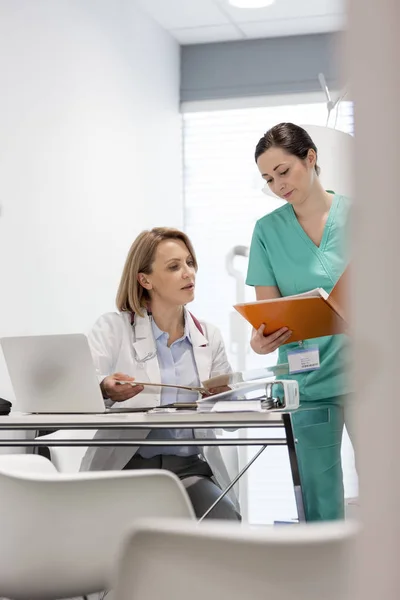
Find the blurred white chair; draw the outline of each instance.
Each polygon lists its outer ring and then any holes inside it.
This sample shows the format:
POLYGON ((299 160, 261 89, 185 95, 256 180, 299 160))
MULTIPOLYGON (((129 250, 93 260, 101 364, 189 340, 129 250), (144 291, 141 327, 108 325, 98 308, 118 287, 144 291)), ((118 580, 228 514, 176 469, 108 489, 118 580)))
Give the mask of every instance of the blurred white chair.
POLYGON ((24 474, 30 475, 35 474, 35 475, 46 474, 57 474, 58 472, 56 466, 50 461, 41 456, 30 454, 26 455, 20 454, 11 454, 4 456, 0 456, 0 473, 5 475, 10 474, 10 475, 17 474, 21 475, 24 474))
POLYGON ((109 588, 116 559, 116 553, 123 537, 138 517, 152 517, 196 519, 191 504, 183 485, 171 472, 157 470, 90 472, 60 475, 46 458, 35 455, 5 455, 0 457, 0 596, 17 600, 50 600, 87 595, 109 588))
MULTIPOLYGON (((82 459, 88 447, 74 446, 48 446, 52 463, 54 464, 59 472, 66 473, 79 472, 82 459)), ((96 430, 58 430, 50 434, 40 436, 35 438, 46 441, 71 439, 78 440, 88 440, 94 437, 96 430)), ((220 450, 230 478, 234 479, 239 472, 238 447, 226 446, 222 446, 220 450)), ((239 490, 239 484, 235 484, 234 489, 240 501, 239 490)), ((224 438, 223 430, 218 430, 218 437, 224 438)), ((233 437, 231 433, 228 437, 233 437)))
POLYGON ((137 600, 161 598, 165 600, 245 600, 263 600, 267 598, 283 600, 350 600, 349 566, 355 560, 352 545, 358 530, 355 523, 342 522, 274 527, 263 529, 238 528, 227 522, 210 522, 199 525, 177 521, 138 522, 122 547, 116 577, 114 600, 137 600))
MULTIPOLYGON (((75 473, 79 471, 82 459, 88 447, 80 446, 49 446, 49 450, 52 462, 56 467, 59 472, 66 473, 75 473)), ((50 434, 37 437, 36 439, 46 441, 71 439, 78 440, 88 440, 93 438, 96 432, 95 428, 88 430, 59 430, 50 434)))

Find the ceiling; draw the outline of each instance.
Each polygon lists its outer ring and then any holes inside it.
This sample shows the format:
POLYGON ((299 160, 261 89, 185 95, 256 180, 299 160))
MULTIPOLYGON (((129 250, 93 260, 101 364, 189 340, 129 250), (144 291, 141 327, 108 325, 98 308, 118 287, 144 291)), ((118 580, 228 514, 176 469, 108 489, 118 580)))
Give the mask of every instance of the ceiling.
POLYGON ((345 25, 345 0, 276 0, 273 5, 260 9, 241 9, 232 7, 227 0, 137 0, 144 10, 176 39, 181 45, 284 36, 331 32, 343 29, 345 25))

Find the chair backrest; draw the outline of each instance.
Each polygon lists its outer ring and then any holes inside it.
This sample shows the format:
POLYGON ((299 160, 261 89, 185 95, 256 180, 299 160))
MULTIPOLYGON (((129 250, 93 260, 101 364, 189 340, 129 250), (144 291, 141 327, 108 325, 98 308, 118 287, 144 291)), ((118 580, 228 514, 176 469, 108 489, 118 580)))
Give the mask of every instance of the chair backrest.
POLYGON ((137 523, 122 548, 115 589, 115 600, 141 600, 145 598, 162 598, 166 600, 225 600, 243 600, 249 598, 253 600, 277 599, 282 600, 350 600, 349 565, 352 561, 352 545, 356 532, 356 524, 344 522, 316 525, 299 525, 275 527, 254 530, 227 523, 203 523, 199 525, 181 522, 137 523))
MULTIPOLYGON (((81 463, 87 449, 85 446, 53 446, 49 445, 51 460, 59 472, 66 473, 74 473, 79 472, 81 463)), ((62 429, 47 435, 40 436, 38 439, 42 441, 48 440, 50 442, 54 440, 74 439, 77 440, 81 439, 88 440, 93 438, 97 430, 66 430, 62 429)))
POLYGON ((21 600, 48 599, 79 596, 99 591, 110 586, 117 549, 124 534, 139 517, 153 518, 157 517, 194 519, 194 513, 186 492, 178 478, 170 472, 154 470, 98 472, 67 474, 33 471, 22 474, 19 468, 12 475, 9 468, 0 460, 0 583, 0 596, 21 600))
POLYGON ((4 455, 0 456, 0 472, 4 474, 26 474, 30 475, 34 473, 38 475, 43 474, 53 474, 57 473, 57 468, 51 461, 39 455, 29 454, 12 454, 8 455, 4 455))

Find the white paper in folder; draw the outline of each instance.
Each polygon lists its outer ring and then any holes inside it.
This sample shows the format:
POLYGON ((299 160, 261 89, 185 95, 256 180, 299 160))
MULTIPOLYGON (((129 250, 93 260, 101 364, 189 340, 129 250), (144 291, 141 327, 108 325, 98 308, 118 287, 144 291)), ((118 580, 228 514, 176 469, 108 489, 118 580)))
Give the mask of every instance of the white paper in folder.
POLYGON ((222 400, 229 400, 230 402, 243 399, 244 402, 249 402, 246 399, 246 394, 259 391, 261 395, 265 393, 265 385, 271 381, 270 379, 259 379, 259 380, 244 382, 243 383, 231 384, 230 389, 220 393, 201 398, 197 401, 199 407, 205 404, 214 404, 222 400))
POLYGON ((226 401, 221 400, 216 402, 212 408, 211 407, 211 412, 260 412, 263 410, 260 400, 227 401, 226 401))

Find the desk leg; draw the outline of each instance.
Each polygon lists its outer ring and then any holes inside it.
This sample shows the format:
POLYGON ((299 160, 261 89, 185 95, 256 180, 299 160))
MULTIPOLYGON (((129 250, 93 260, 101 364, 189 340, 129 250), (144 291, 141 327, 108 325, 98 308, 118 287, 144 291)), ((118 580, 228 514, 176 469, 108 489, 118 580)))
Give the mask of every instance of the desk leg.
POLYGON ((306 520, 305 516, 303 492, 302 489, 296 450, 296 442, 293 430, 291 417, 289 413, 282 414, 284 424, 290 463, 294 490, 299 522, 305 522, 306 520))
POLYGON ((207 516, 214 508, 225 496, 233 487, 239 480, 242 476, 255 461, 267 447, 265 444, 243 468, 238 474, 231 482, 223 492, 217 499, 209 508, 198 521, 199 522, 203 521, 207 516))

